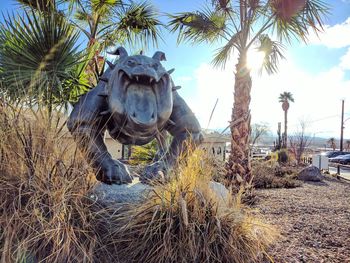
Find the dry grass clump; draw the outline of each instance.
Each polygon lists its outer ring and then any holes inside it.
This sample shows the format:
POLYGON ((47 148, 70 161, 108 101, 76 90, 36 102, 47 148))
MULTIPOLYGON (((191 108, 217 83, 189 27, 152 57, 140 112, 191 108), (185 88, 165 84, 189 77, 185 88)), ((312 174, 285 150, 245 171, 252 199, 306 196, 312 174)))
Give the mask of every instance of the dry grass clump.
POLYGON ((234 201, 230 193, 221 198, 208 186, 215 170, 197 151, 183 159, 182 163, 174 173, 174 177, 168 184, 155 186, 154 193, 145 202, 119 213, 98 206, 87 197, 95 182, 94 175, 71 141, 66 138, 56 120, 47 121, 44 114, 33 113, 28 116, 19 111, 1 108, 0 115, 0 251, 2 262, 48 262, 52 263, 73 262, 234 262, 255 262, 264 255, 267 247, 274 240, 275 232, 272 227, 262 222, 255 214, 241 205, 239 195, 234 201))
POLYGON ((94 177, 85 162, 72 146, 72 142, 63 137, 60 128, 55 127, 56 120, 52 120, 50 125, 45 118, 45 114, 35 113, 24 114, 20 111, 1 108, 0 113, 0 224, 1 233, 0 254, 3 262, 48 262, 52 263, 73 262, 97 262, 94 258, 97 250, 102 248, 99 242, 95 221, 103 214, 103 210, 97 211, 91 210, 92 205, 85 196, 94 183, 94 177))
POLYGON ((253 179, 252 183, 255 188, 293 188, 301 186, 301 182, 296 179, 296 173, 290 169, 286 169, 280 166, 276 163, 270 162, 266 162, 254 161, 252 164, 252 169, 253 179))
POLYGON ((204 162, 202 154, 197 150, 183 161, 173 175, 174 177, 168 184, 155 186, 153 195, 143 203, 120 214, 118 221, 121 228, 116 228, 113 234, 113 244, 121 262, 146 262, 153 263, 168 262, 257 262, 265 253, 266 249, 275 238, 276 232, 272 227, 264 223, 249 210, 241 205, 239 196, 234 200, 228 191, 224 196, 216 195, 210 186, 210 181, 213 175, 213 167, 204 162))

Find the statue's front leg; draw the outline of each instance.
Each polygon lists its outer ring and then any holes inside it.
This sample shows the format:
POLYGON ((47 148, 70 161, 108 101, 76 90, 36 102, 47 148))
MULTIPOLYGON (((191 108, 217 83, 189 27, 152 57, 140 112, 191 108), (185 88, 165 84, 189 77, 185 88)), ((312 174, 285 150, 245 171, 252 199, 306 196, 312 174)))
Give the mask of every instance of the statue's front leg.
POLYGON ((202 140, 202 134, 199 132, 194 132, 190 133, 187 131, 185 131, 174 135, 171 143, 168 150, 164 156, 155 162, 145 167, 143 173, 140 177, 141 182, 146 182, 155 180, 159 180, 163 181, 166 180, 169 172, 174 165, 176 165, 179 156, 185 154, 189 151, 189 147, 196 147, 202 140))
POLYGON ((200 144, 203 139, 199 122, 184 100, 180 97, 176 91, 173 94, 174 97, 173 110, 169 120, 165 128, 173 137, 172 141, 167 152, 164 157, 152 164, 146 167, 143 173, 140 177, 140 180, 144 182, 158 178, 166 177, 168 172, 177 162, 179 156, 188 152, 188 147, 194 147, 199 144, 200 144))
POLYGON ((103 139, 104 133, 103 131, 99 131, 90 127, 83 126, 79 126, 72 131, 71 131, 77 144, 79 148, 87 158, 96 172, 96 179, 107 184, 115 184, 132 183, 132 177, 129 172, 126 166, 122 163, 116 160, 112 159, 111 155, 108 152, 105 144, 103 139))

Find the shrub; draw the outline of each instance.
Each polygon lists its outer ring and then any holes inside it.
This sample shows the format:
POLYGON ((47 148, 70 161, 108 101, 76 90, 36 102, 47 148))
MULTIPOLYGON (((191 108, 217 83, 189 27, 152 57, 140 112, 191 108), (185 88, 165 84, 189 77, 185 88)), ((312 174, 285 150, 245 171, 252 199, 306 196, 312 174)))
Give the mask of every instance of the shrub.
MULTIPOLYGON (((41 118, 48 115, 34 115, 34 120, 14 110, 10 112, 0 111, 0 151, 1 155, 0 172, 0 247, 0 251, 3 262, 48 262, 52 263, 71 262, 231 262, 256 262, 276 236, 274 229, 260 220, 255 213, 241 205, 239 194, 234 200, 230 194, 222 198, 214 194, 208 184, 215 170, 198 152, 189 155, 173 173, 174 178, 167 184, 155 186, 154 193, 144 202, 126 209, 120 213, 100 207, 87 197, 96 182, 94 175, 82 157, 62 134, 62 129, 53 127, 41 118)), ((50 123, 57 123, 54 119, 50 123)))
POLYGON ((277 165, 272 164, 268 162, 252 162, 252 169, 253 179, 252 183, 255 188, 293 188, 301 186, 301 182, 296 179, 296 171, 291 169, 285 169, 277 164, 277 165))
MULTIPOLYGON (((9 108, 0 112, 0 202, 1 206, 0 219, 1 236, 3 241, 0 252, 3 262, 92 262, 96 262, 96 252, 104 247, 99 241, 96 225, 99 217, 106 212, 102 209, 94 212, 93 206, 86 196, 87 192, 91 189, 95 181, 93 174, 83 159, 62 135, 61 129, 49 124, 43 117, 48 115, 39 113, 25 117, 22 112, 16 110, 10 111, 9 108)), ((50 123, 56 123, 54 119, 50 123)))
POLYGON ((118 253, 119 259, 134 262, 210 262, 257 262, 260 257, 274 238, 276 233, 270 226, 262 222, 246 208, 241 205, 239 194, 234 201, 230 194, 221 198, 213 192, 209 186, 214 170, 212 166, 205 162, 199 151, 196 151, 181 163, 179 168, 174 172, 173 177, 169 184, 155 186, 154 193, 149 199, 133 208, 124 212, 120 215, 119 224, 124 227, 115 229, 113 245, 118 253))
POLYGON ((284 163, 284 164, 288 162, 288 153, 284 150, 280 150, 278 153, 278 162, 280 163, 284 163))

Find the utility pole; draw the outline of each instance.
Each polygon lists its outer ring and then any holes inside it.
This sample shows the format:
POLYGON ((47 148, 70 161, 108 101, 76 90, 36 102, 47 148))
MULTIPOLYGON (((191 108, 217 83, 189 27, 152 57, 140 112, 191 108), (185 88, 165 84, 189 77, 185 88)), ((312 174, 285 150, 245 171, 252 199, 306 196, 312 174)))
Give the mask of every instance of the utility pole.
MULTIPOLYGON (((343 151, 343 138, 344 122, 344 100, 342 100, 342 105, 341 122, 341 126, 340 143, 340 151, 343 151)), ((337 170, 337 174, 340 175, 340 166, 338 163, 337 170)))
POLYGON ((344 122, 344 100, 342 100, 342 107, 341 122, 341 127, 340 142, 340 151, 343 151, 343 138, 344 122))

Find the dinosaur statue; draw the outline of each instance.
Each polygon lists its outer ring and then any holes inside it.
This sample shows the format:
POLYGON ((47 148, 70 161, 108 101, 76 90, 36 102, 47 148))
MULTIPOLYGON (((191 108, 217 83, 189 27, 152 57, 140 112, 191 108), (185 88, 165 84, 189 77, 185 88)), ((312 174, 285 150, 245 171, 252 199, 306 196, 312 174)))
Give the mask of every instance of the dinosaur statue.
POLYGON ((198 121, 186 103, 179 95, 177 91, 179 87, 175 86, 170 76, 173 70, 166 71, 160 62, 166 59, 163 52, 157 51, 152 58, 142 55, 129 56, 127 52, 122 46, 110 54, 119 55, 118 61, 114 64, 107 61, 109 67, 102 75, 96 87, 81 97, 75 106, 67 122, 67 126, 74 139, 96 172, 96 178, 107 184, 116 184, 129 183, 133 180, 126 166, 118 160, 113 160, 104 143, 104 134, 107 129, 112 138, 123 144, 143 145, 156 138, 163 154, 158 154, 159 159, 145 168, 140 180, 144 182, 166 175, 167 171, 176 163, 176 159, 186 148, 185 140, 190 139, 193 145, 199 144, 202 139, 201 129, 198 121), (163 149, 165 131, 169 132, 174 137, 168 149, 163 149))

